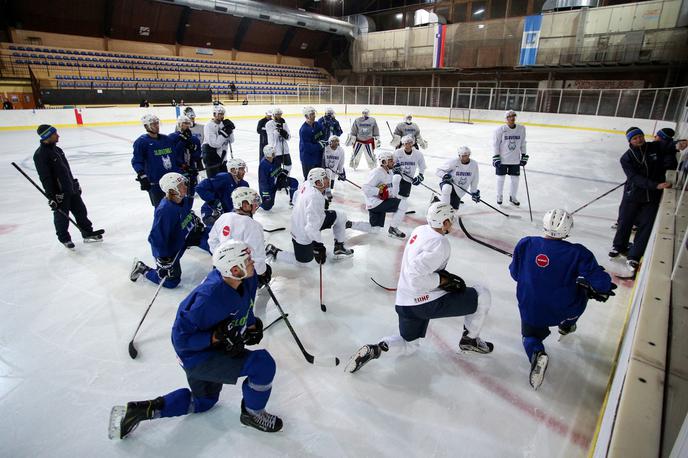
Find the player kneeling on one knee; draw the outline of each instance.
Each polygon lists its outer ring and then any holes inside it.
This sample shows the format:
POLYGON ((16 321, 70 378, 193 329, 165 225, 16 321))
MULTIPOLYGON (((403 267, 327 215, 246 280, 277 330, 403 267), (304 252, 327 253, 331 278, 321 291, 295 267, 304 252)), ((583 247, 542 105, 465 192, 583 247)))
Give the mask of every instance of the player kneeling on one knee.
POLYGON ((151 246, 152 253, 156 260, 156 268, 150 268, 144 263, 135 259, 130 276, 130 280, 135 282, 143 273, 149 281, 158 284, 164 280, 163 287, 168 288, 174 288, 180 283, 181 273, 180 260, 187 247, 197 246, 209 252, 207 232, 200 219, 192 210, 193 199, 187 196, 188 182, 181 174, 173 172, 164 175, 160 180, 160 187, 165 192, 165 196, 155 210, 153 224, 148 239, 151 246))
POLYGON ((396 309, 399 325, 399 334, 383 338, 378 344, 365 345, 353 356, 345 369, 349 372, 356 372, 370 360, 378 358, 381 354, 395 347, 400 348, 412 349, 417 340, 425 337, 430 319, 465 316, 464 327, 459 346, 461 350, 482 353, 491 353, 494 347, 492 343, 484 341, 479 337, 486 316, 491 304, 490 291, 479 285, 468 287, 460 277, 445 270, 451 254, 451 247, 446 235, 451 232, 456 218, 456 212, 449 204, 438 202, 431 205, 427 214, 428 225, 420 226, 413 230, 405 247, 396 295, 396 309))
POLYGON ((393 188, 398 190, 398 196, 403 199, 409 198, 412 185, 417 186, 423 183, 426 166, 423 154, 414 146, 415 140, 413 136, 407 135, 401 139, 401 147, 394 151, 393 184, 393 188), (416 170, 419 172, 416 176, 416 170))
POLYGON ((263 336, 263 323, 253 315, 253 306, 258 282, 249 246, 242 241, 228 240, 219 246, 213 256, 214 270, 180 303, 172 330, 172 343, 189 384, 189 388, 182 388, 152 400, 130 402, 125 406, 115 406, 111 412, 109 438, 124 438, 143 420, 165 417, 171 417, 203 412, 211 408, 217 401, 224 384, 236 384, 239 377, 245 377, 242 384, 241 423, 266 432, 276 432, 282 428, 282 420, 264 409, 269 399, 276 370, 275 361, 266 350, 251 351, 244 347, 258 344, 263 336))
POLYGON ((604 302, 609 296, 613 296, 616 285, 611 282, 611 278, 597 262, 593 254, 582 245, 564 241, 573 226, 573 217, 563 209, 555 209, 547 212, 543 218, 544 237, 530 236, 520 240, 514 250, 512 262, 509 267, 512 278, 517 282, 517 297, 521 320, 521 331, 524 348, 531 365, 529 380, 532 387, 537 389, 543 381, 549 358, 542 343, 550 333, 549 326, 558 326, 560 335, 570 334, 576 330, 576 323, 585 310, 589 298, 604 302))
POLYGON ((394 153, 390 151, 379 151, 377 154, 378 166, 369 173, 367 182, 363 184, 362 188, 366 201, 366 207, 369 213, 369 222, 372 227, 384 227, 386 217, 386 213, 393 213, 388 231, 388 235, 391 237, 402 239, 407 235, 397 228, 405 214, 407 203, 406 199, 400 199, 398 195, 398 188, 393 186, 394 153))

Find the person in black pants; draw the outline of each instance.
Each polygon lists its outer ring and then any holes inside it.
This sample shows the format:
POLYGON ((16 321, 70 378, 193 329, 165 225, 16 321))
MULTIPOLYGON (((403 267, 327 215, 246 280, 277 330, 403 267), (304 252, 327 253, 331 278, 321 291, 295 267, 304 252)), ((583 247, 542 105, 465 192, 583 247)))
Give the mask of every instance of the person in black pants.
POLYGON ((617 229, 609 256, 613 257, 627 253, 627 266, 631 272, 635 274, 648 242, 661 197, 663 189, 671 188, 671 183, 666 182, 662 150, 661 145, 657 142, 646 143, 644 133, 638 127, 631 127, 626 132, 626 136, 629 142, 629 148, 620 159, 620 163, 627 178, 624 188, 624 192, 619 211, 619 220, 617 229), (634 222, 639 226, 633 244, 629 247, 629 240, 634 222))
POLYGON ((104 230, 93 231, 93 226, 87 215, 87 209, 81 197, 82 190, 77 179, 73 177, 69 164, 62 149, 56 146, 59 139, 56 129, 52 126, 44 124, 38 127, 37 132, 41 139, 40 145, 33 157, 37 172, 45 192, 49 199, 49 205, 53 211, 55 228, 58 239, 64 246, 70 249, 76 248, 68 231, 69 221, 66 215, 72 213, 86 243, 102 241, 104 230))
POLYGON ((272 118, 272 109, 265 112, 265 116, 258 121, 257 128, 257 132, 259 135, 259 161, 263 160, 264 154, 264 148, 268 143, 268 137, 266 129, 266 125, 272 118))

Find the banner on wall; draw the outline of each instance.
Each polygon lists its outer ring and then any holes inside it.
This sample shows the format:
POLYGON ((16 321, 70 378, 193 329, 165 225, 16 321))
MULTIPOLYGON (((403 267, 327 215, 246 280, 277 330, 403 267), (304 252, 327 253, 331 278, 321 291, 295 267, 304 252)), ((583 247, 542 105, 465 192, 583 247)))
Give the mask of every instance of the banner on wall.
POLYGON ((444 59, 445 51, 446 29, 447 26, 444 24, 437 24, 435 28, 434 50, 433 53, 433 68, 445 68, 444 59))
POLYGON ((520 66, 534 65, 536 62, 539 39, 541 29, 542 19, 542 15, 535 15, 533 16, 526 16, 524 23, 524 28, 520 53, 519 64, 520 66))

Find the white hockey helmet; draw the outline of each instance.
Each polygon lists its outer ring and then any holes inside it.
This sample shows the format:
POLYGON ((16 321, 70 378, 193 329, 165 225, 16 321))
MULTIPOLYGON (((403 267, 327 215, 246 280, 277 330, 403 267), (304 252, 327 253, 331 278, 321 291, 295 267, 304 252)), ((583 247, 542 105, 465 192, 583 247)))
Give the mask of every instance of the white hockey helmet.
POLYGON ((314 107, 310 106, 307 106, 303 108, 303 115, 307 117, 308 116, 312 114, 315 115, 316 113, 316 111, 314 107))
POLYGON ((370 112, 370 110, 366 107, 362 109, 362 115, 365 117, 369 116, 370 112))
POLYGON ((152 114, 146 114, 142 116, 141 121, 143 126, 145 127, 150 125, 151 124, 160 122, 159 118, 156 115, 152 114))
POLYGON ((401 138, 401 144, 403 145, 411 143, 410 144, 412 145, 416 143, 415 138, 411 135, 406 135, 401 138))
POLYGON ((181 130, 182 124, 186 123, 191 124, 192 122, 190 118, 186 115, 180 115, 177 119, 177 125, 181 130))
POLYGON ((251 251, 249 247, 245 242, 233 239, 229 239, 222 243, 215 251, 213 255, 213 266, 219 271, 222 276, 236 280, 241 280, 247 277, 248 273, 248 269, 247 264, 251 257, 251 251), (244 272, 239 278, 231 273, 233 267, 237 267, 244 272))
POLYGON ((505 118, 507 118, 511 116, 517 116, 516 112, 515 111, 510 109, 505 112, 505 118))
POLYGON ((340 137, 334 134, 329 137, 328 142, 331 145, 333 141, 340 142, 340 137))
POLYGON ((242 168, 247 169, 247 167, 246 163, 243 159, 237 158, 232 158, 234 159, 230 159, 227 163, 227 168, 230 172, 230 174, 233 169, 237 169, 242 168))
POLYGON ((213 116, 220 114, 224 115, 226 112, 225 107, 221 105, 215 105, 213 108, 213 116))
POLYGON ((266 111, 265 114, 267 116, 268 116, 272 117, 273 113, 274 112, 270 109, 266 111))
POLYGON ((458 152, 457 152, 459 157, 465 156, 469 156, 471 155, 471 151, 469 147, 465 146, 461 146, 458 148, 458 152))
POLYGON ((335 114, 335 112, 333 108, 331 107, 327 107, 325 111, 325 115, 330 116, 334 116, 335 114))
POLYGON ((543 218, 543 228, 545 235, 553 238, 562 239, 567 238, 573 226, 573 218, 571 214, 565 210, 561 209, 552 209, 545 214, 543 218))
POLYGON ((192 107, 186 107, 184 110, 184 114, 191 119, 195 119, 196 115, 192 107))
POLYGON ((272 111, 273 115, 279 115, 281 116, 283 114, 283 110, 279 107, 274 107, 272 111))
POLYGON ((243 202, 248 202, 251 204, 255 204, 260 205, 262 201, 260 195, 254 190, 248 187, 241 186, 235 189, 231 194, 232 203, 235 210, 239 210, 242 208, 243 202))
POLYGON ((394 154, 392 151, 386 150, 379 150, 376 154, 377 160, 379 165, 381 165, 385 161, 393 160, 394 154))
POLYGON ((272 158, 275 156, 275 150, 274 146, 270 145, 265 145, 263 149, 263 153, 265 157, 272 158))
POLYGON ((320 181, 322 186, 324 186, 324 179, 329 178, 329 174, 327 172, 324 168, 317 167, 310 170, 307 177, 308 182, 313 186, 316 187, 316 182, 320 181))
POLYGON ((441 202, 436 202, 429 206, 426 216, 426 219, 430 227, 435 228, 442 228, 444 224, 444 221, 449 220, 454 224, 456 216, 456 211, 450 204, 441 202))
POLYGON ((182 175, 178 173, 174 172, 169 172, 161 177, 158 184, 162 191, 167 195, 171 191, 178 194, 180 193, 178 187, 182 183, 186 184, 187 182, 186 178, 182 175))
POLYGON ((411 113, 407 113, 404 118, 405 122, 410 123, 412 122, 413 115, 411 113))

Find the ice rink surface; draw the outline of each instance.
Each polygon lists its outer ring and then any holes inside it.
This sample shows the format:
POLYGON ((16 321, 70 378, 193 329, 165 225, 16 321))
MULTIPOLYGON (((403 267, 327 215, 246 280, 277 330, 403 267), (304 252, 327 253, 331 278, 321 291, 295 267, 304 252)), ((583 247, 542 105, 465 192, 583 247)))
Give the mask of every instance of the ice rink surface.
MULTIPOLYGON (((272 435, 243 427, 239 421, 241 390, 225 385, 218 404, 207 413, 142 423, 125 441, 109 441, 106 433, 111 406, 155 397, 187 385, 169 339, 177 305, 211 270, 211 256, 193 247, 182 258, 182 283, 176 290, 162 290, 137 337, 138 359, 129 358, 126 346, 156 288, 142 277, 136 284, 127 279, 134 256, 153 264, 147 237, 154 213, 146 193, 140 191, 130 164, 133 140, 144 131, 137 126, 60 129, 60 142, 83 189, 83 197, 95 228, 106 228, 104 243, 84 245, 76 229, 70 229, 77 248, 72 253, 56 241, 51 213, 44 199, 9 163, 15 161, 37 180, 32 157, 39 139, 33 130, 2 132, 0 144, 2 191, 0 234, 2 310, 0 325, 0 455, 8 457, 70 457, 309 456, 584 457, 592 440, 626 314, 632 282, 620 281, 617 296, 604 303, 590 302, 576 333, 557 342, 556 328, 545 344, 551 359, 546 378, 538 392, 528 385, 529 364, 522 348, 514 282, 507 271, 510 258, 467 239, 459 229, 450 236, 452 255, 447 269, 460 275, 469 285, 479 282, 491 288, 493 304, 481 336, 496 346, 491 355, 462 354, 458 349, 462 318, 433 320, 419 350, 411 356, 384 355, 354 375, 343 372, 343 366, 360 346, 396 332, 395 295, 374 285, 369 277, 395 288, 404 242, 385 235, 346 231, 355 256, 345 260, 328 259, 323 269, 325 313, 320 310, 318 265, 301 267, 275 262, 272 288, 307 350, 317 356, 337 355, 344 363, 334 369, 307 364, 283 322, 266 331, 262 344, 278 363, 268 410, 284 419, 284 430, 272 435)), ((622 135, 534 126, 526 128, 530 160, 526 171, 535 221, 552 207, 577 208, 625 180, 617 161, 628 145, 622 135)), ((426 185, 440 188, 433 171, 461 145, 470 146, 481 170, 480 188, 484 199, 495 206, 495 177, 491 162, 491 137, 496 124, 450 124, 445 121, 415 118, 428 142, 426 185)), ((501 210, 523 217, 509 220, 484 205, 466 200, 459 213, 471 234, 509 251, 522 236, 541 234, 529 218, 523 175, 519 192, 521 208, 505 204, 501 210)), ((610 271, 622 268, 607 259, 621 191, 617 191, 577 213, 570 241, 585 244, 610 271)), ((236 120, 234 153, 248 162, 247 182, 257 190, 258 144, 256 120, 236 120)), ((273 211, 255 215, 265 228, 287 227, 287 231, 266 234, 266 241, 291 250, 288 198, 280 193, 273 211)), ((361 192, 346 182, 336 182, 332 209, 346 212, 350 220, 367 220, 361 192)), ((401 227, 407 234, 422 223, 432 193, 423 187, 413 187, 408 208, 417 212, 406 217, 401 227)), ((369 173, 364 159, 356 173, 348 168, 350 150, 347 146, 347 176, 360 185, 369 173)), ((302 182, 297 134, 289 142, 295 164, 292 175, 302 182)), ((257 313, 267 324, 279 315, 271 301, 257 313)), ((378 118, 384 145, 391 140, 384 121, 394 125, 400 118, 378 118)), ((302 117, 286 118, 294 133, 302 123, 302 117)), ((331 256, 332 232, 325 231, 324 241, 331 256)), ((348 117, 339 117, 343 129, 349 129, 348 117)), ((172 123, 163 123, 161 132, 172 132, 172 123)))

